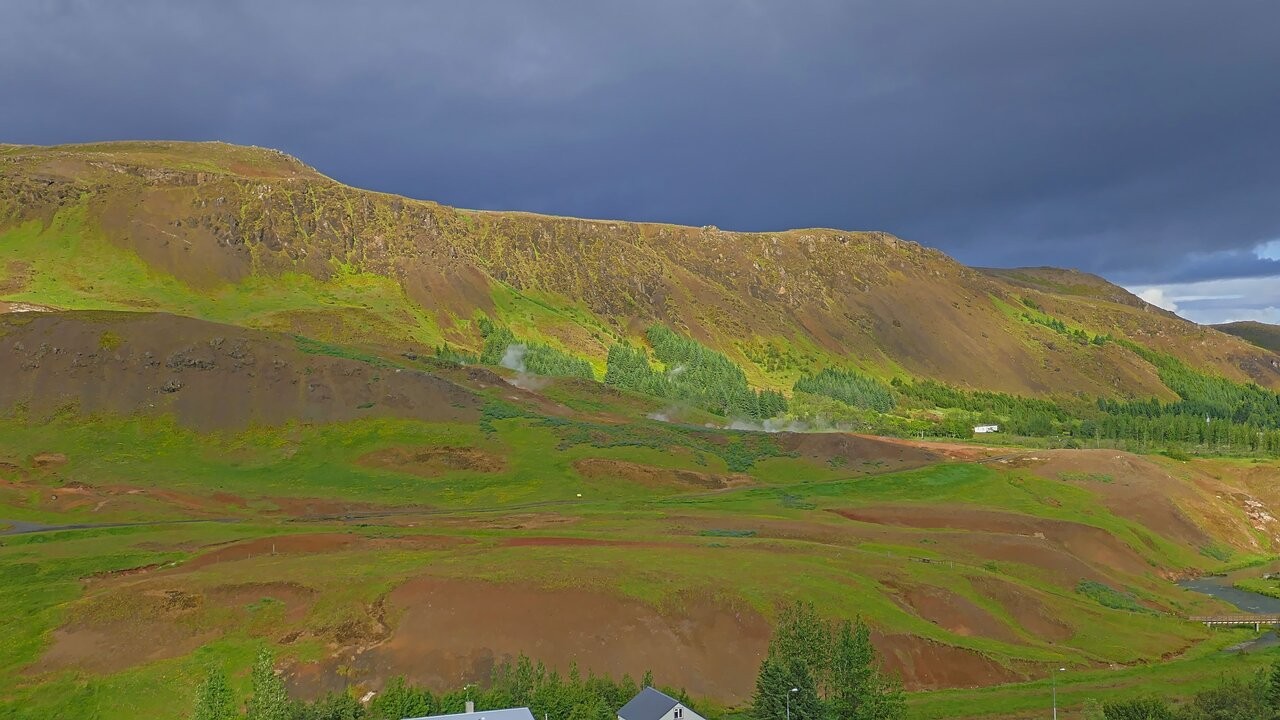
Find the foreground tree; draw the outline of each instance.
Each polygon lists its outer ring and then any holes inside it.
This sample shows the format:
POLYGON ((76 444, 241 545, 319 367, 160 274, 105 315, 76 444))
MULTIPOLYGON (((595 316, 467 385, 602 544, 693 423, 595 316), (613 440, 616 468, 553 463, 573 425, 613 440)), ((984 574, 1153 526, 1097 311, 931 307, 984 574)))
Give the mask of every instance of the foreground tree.
POLYGON ((897 720, 905 715, 905 700, 900 683, 880 670, 868 627, 861 619, 833 626, 820 618, 811 604, 797 602, 781 610, 765 662, 761 666, 753 699, 753 716, 758 720, 782 720, 786 715, 786 704, 790 697, 791 718, 845 720, 897 720))
POLYGON ((1263 694, 1267 704, 1272 711, 1273 715, 1280 716, 1280 661, 1276 661, 1271 667, 1269 671, 1265 676, 1263 694))
POLYGON ((871 643, 869 627, 859 618, 855 624, 845 621, 839 625, 831 645, 829 678, 831 714, 837 720, 889 720, 902 717, 905 711, 905 698, 900 683, 882 673, 877 665, 874 647, 871 643))
POLYGON ((235 705, 235 698, 224 672, 217 668, 211 669, 205 680, 198 686, 193 714, 193 720, 233 720, 237 715, 235 705))
POLYGON ((797 660, 778 657, 766 657, 761 666, 752 703, 752 716, 757 720, 785 720, 788 716, 793 720, 822 720, 825 716, 825 707, 818 693, 815 680, 808 667, 797 660))
POLYGON ((1269 705, 1268 698, 1269 683, 1267 676, 1259 675, 1251 683, 1235 678, 1225 678, 1215 687, 1199 692, 1188 705, 1176 715, 1182 720, 1268 720, 1277 717, 1275 709, 1269 705))
POLYGON ((274 666, 274 656, 269 650, 264 649, 259 652, 251 673, 252 694, 247 707, 246 720, 291 720, 293 707, 289 699, 283 682, 276 672, 274 666))

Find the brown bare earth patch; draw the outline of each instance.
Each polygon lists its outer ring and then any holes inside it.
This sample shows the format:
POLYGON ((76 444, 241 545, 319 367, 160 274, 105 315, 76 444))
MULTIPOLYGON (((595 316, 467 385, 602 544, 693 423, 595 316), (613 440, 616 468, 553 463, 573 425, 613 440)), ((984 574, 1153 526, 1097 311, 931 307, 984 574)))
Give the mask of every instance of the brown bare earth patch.
POLYGON ((899 674, 908 690, 922 690, 961 687, 976 687, 1000 684, 1022 679, 1019 675, 976 651, 943 644, 919 636, 895 634, 873 634, 873 643, 884 658, 888 670, 899 674))
POLYGON ((824 463, 837 458, 842 459, 847 466, 854 468, 870 463, 891 463, 894 470, 909 468, 936 462, 941 458, 941 454, 929 448, 905 442, 898 442, 884 438, 848 433, 795 433, 783 432, 775 435, 780 446, 788 452, 794 452, 807 459, 824 463))
POLYGON ((576 547, 644 547, 648 548, 667 547, 685 547, 678 543, 668 543, 604 539, 594 538, 543 536, 534 536, 530 537, 518 537, 508 538, 503 541, 503 545, 511 547, 553 547, 557 546, 576 547))
POLYGON ((998 462, 1011 466, 1028 468, 1041 477, 1071 483, 1096 495, 1110 511, 1118 516, 1133 520, 1167 538, 1194 547, 1201 547, 1211 542, 1210 537, 1188 515, 1180 506, 1191 506, 1203 503, 1191 486, 1172 477, 1168 469, 1153 461, 1128 453, 1111 450, 1043 450, 1024 454, 998 462))
POLYGON ((136 567, 110 571, 102 571, 80 579, 84 582, 91 582, 117 578, 122 578, 146 574, 159 569, 164 566, 158 564, 150 564, 136 567))
POLYGON ((75 625, 57 629, 52 633, 50 645, 40 660, 28 669, 29 675, 71 669, 104 674, 113 673, 148 662, 183 656, 216 637, 216 631, 202 632, 170 622, 152 622, 144 624, 122 621, 97 625, 75 625))
POLYGON ((42 657, 27 669, 28 675, 70 669, 99 673, 111 673, 148 662, 185 655, 216 636, 217 632, 189 621, 202 609, 203 597, 178 589, 150 589, 145 591, 110 594, 84 610, 85 615, 54 631, 49 645, 42 657))
POLYGON ((969 582, 983 595, 1000 604, 1009 615, 1026 631, 1034 636, 1048 639, 1055 642, 1061 642, 1070 639, 1075 633, 1069 626, 1057 619, 1029 588, 1021 587, 1009 582, 988 576, 969 576, 969 582))
POLYGON ((368 515, 386 511, 387 507, 366 503, 318 498, 273 496, 263 498, 275 505, 276 509, 266 511, 266 514, 279 514, 297 518, 336 517, 368 515))
POLYGON ((637 678, 648 667, 660 677, 686 678, 688 692, 739 702, 748 697, 769 636, 769 624, 754 610, 699 596, 686 596, 672 609, 660 610, 633 599, 586 589, 545 589, 530 585, 422 577, 396 588, 387 598, 388 615, 399 618, 390 637, 379 645, 316 664, 296 666, 292 674, 293 689, 309 697, 351 681, 375 687, 396 674, 439 691, 467 682, 487 680, 494 663, 523 652, 565 672, 574 660, 582 668, 619 677, 626 672, 637 678), (352 678, 342 678, 337 672, 342 665, 351 668, 352 678))
POLYGON ((903 608, 957 635, 987 637, 1011 643, 1020 643, 1020 639, 1008 626, 971 600, 945 588, 929 585, 910 584, 903 582, 882 582, 891 592, 891 597, 903 608))
POLYGON ((46 470, 58 468, 66 464, 68 459, 66 455, 60 453, 46 452, 41 452, 32 456, 30 463, 33 468, 41 470, 46 470))
POLYGON ((285 535, 256 539, 225 546, 199 556, 181 565, 179 569, 183 571, 191 571, 223 563, 232 562, 270 555, 316 554, 346 550, 360 543, 361 536, 336 533, 285 535))
POLYGON ((502 458, 473 448, 441 446, 411 448, 395 447, 383 449, 369 453, 359 458, 358 463, 370 467, 407 473, 424 477, 434 477, 453 471, 467 471, 485 473, 498 473, 506 470, 506 461, 502 458))
POLYGON ((313 352, 290 336, 156 313, 79 312, 0 314, 0 334, 5 334, 5 351, 0 353, 0 408, 24 404, 33 418, 44 418, 63 408, 76 405, 84 413, 104 412, 131 415, 172 416, 183 424, 201 430, 239 429, 254 423, 338 422, 365 417, 399 417, 433 422, 472 421, 478 418, 479 401, 470 391, 421 370, 383 367, 326 352, 313 352), (104 347, 102 339, 108 331, 113 341, 104 347))
POLYGON ((573 464, 574 469, 587 480, 620 480, 654 488, 688 488, 723 489, 748 485, 753 482, 749 475, 738 473, 724 475, 680 469, 665 468, 635 463, 599 458, 583 458, 573 464))
MULTIPOLYGON (((283 621, 292 625, 304 617, 318 594, 313 588, 291 582, 260 582, 218 585, 204 591, 171 586, 172 577, 159 575, 130 584, 104 584, 97 595, 78 608, 72 621, 52 633, 50 644, 39 660, 26 670, 29 675, 70 669, 107 674, 150 662, 184 655, 227 632, 228 618, 222 613, 208 614, 209 609, 230 609, 236 611, 230 622, 238 623, 249 619, 249 607, 268 598, 284 605, 283 621)), ((141 574, 152 568, 138 568, 95 578, 106 583, 141 574)))
POLYGON ((4 272, 0 277, 0 293, 6 294, 22 292, 30 282, 31 269, 30 263, 17 260, 10 260, 5 265, 4 272))
POLYGON ((248 507, 247 501, 243 497, 225 492, 215 492, 210 495, 210 499, 219 503, 243 509, 248 507))
POLYGON ((964 443, 918 440, 913 439, 863 435, 857 435, 857 437, 878 441, 886 444, 914 448, 918 450, 934 453, 937 460, 943 458, 965 462, 981 461, 1003 453, 1006 449, 964 443))
POLYGON ((958 505, 940 506, 915 505, 907 506, 888 505, 835 511, 842 516, 855 521, 920 528, 957 530, 1013 536, 1040 541, 1046 546, 1059 548, 1089 565, 1140 575, 1150 570, 1150 566, 1126 543, 1100 528, 1084 524, 958 505))
POLYGON ((285 582, 252 582, 217 586, 207 591, 206 595, 210 601, 221 605, 236 606, 243 606, 269 598, 283 603, 286 607, 285 619, 290 622, 295 622, 303 618, 318 593, 315 589, 297 583, 285 582))

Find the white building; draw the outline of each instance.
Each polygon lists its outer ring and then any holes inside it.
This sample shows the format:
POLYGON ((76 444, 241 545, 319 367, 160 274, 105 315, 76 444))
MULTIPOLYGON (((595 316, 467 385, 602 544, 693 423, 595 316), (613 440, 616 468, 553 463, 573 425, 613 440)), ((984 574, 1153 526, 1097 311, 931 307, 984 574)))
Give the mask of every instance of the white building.
POLYGON ((646 687, 641 692, 618 711, 618 720, 704 720, 701 716, 677 700, 651 687, 646 687))
POLYGON ((974 427, 973 430, 974 434, 994 433, 999 431, 999 426, 994 424, 990 425, 979 425, 974 427))
POLYGON ((530 710, 526 707, 475 711, 473 702, 467 701, 466 706, 466 712, 407 719, 405 720, 535 720, 530 710))

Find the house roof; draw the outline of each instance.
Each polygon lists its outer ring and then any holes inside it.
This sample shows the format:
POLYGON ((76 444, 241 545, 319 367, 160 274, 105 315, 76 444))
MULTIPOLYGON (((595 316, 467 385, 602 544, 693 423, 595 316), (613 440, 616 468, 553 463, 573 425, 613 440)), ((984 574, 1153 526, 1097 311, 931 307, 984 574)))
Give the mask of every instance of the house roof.
POLYGON ((651 687, 646 687, 618 711, 618 716, 624 720, 659 720, 680 702, 651 687))
POLYGON ((430 716, 426 718, 414 718, 405 720, 535 720, 530 710, 526 707, 504 709, 482 710, 470 713, 460 713, 430 716))

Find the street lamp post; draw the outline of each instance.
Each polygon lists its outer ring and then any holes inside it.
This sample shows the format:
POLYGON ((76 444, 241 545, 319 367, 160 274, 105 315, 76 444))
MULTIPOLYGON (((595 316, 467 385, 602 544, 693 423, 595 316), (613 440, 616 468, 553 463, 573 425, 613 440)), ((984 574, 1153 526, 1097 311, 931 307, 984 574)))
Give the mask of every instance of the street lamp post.
POLYGON ((790 720, 790 702, 791 694, 798 692, 798 687, 792 687, 788 692, 786 696, 786 720, 790 720))
POLYGON ((1067 669, 1064 667, 1060 667, 1057 671, 1052 674, 1052 685, 1053 707, 1053 720, 1057 720, 1056 686, 1056 678, 1058 672, 1063 672, 1067 669))

